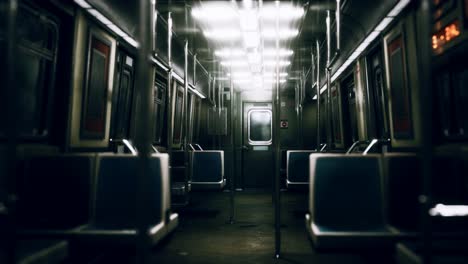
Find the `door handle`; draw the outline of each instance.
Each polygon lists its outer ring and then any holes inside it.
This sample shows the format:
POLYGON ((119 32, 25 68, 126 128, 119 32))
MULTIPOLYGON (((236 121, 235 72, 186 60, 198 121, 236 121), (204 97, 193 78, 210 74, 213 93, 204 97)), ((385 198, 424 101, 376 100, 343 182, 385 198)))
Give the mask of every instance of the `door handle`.
POLYGON ((249 150, 249 147, 244 145, 242 146, 242 150, 249 150))

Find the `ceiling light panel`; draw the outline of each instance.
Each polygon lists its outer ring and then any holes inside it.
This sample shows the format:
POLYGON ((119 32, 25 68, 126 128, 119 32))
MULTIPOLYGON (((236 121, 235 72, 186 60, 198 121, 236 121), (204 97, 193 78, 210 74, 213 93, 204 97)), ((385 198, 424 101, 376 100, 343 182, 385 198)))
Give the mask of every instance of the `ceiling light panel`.
POLYGON ((202 21, 211 22, 217 22, 230 21, 238 19, 238 14, 236 10, 228 3, 216 2, 211 4, 207 3, 202 6, 193 8, 192 11, 192 16, 197 19, 202 21))
POLYGON ((273 20, 274 22, 278 17, 280 21, 287 21, 296 20, 300 18, 301 18, 304 13, 304 11, 302 8, 293 6, 293 5, 285 3, 281 3, 278 7, 273 3, 271 4, 265 5, 262 9, 259 15, 262 19, 267 20, 273 20))
POLYGON ((277 30, 274 28, 267 28, 262 30, 262 36, 267 39, 274 39, 278 38, 281 40, 289 39, 297 36, 299 32, 297 29, 290 29, 284 28, 277 30))
POLYGON ((229 49, 225 49, 217 50, 215 51, 215 55, 222 58, 240 57, 247 55, 243 49, 231 49, 227 48, 229 49))
POLYGON ((292 55, 293 53, 293 51, 289 49, 282 49, 276 50, 278 49, 273 49, 269 48, 271 49, 264 49, 263 52, 263 56, 268 57, 273 57, 277 56, 282 57, 287 57, 292 55))
POLYGON ((258 17, 256 11, 252 10, 243 10, 245 11, 240 11, 240 26, 243 31, 256 31, 258 28, 258 17))
POLYGON ((214 39, 217 40, 230 40, 230 41, 234 40, 239 39, 241 35, 241 31, 235 28, 223 28, 219 29, 220 28, 216 29, 204 31, 204 35, 208 38, 214 39))
POLYGON ((231 73, 226 76, 232 79, 236 85, 242 89, 246 87, 261 87, 265 89, 264 81, 272 80, 276 81, 275 67, 282 67, 283 72, 279 75, 282 84, 287 80, 283 79, 289 75, 283 69, 291 64, 290 59, 294 52, 286 47, 286 41, 296 37, 299 33, 297 28, 299 20, 304 16, 304 8, 290 3, 270 2, 263 2, 248 0, 242 1, 230 1, 204 2, 192 8, 192 16, 199 24, 206 38, 219 48, 215 50, 215 56, 221 59, 221 66, 226 67, 224 71, 231 73), (277 40, 281 40, 279 48, 272 48, 270 44, 277 40), (279 19, 280 29, 274 27, 279 19), (265 49, 265 45, 270 46, 265 49))

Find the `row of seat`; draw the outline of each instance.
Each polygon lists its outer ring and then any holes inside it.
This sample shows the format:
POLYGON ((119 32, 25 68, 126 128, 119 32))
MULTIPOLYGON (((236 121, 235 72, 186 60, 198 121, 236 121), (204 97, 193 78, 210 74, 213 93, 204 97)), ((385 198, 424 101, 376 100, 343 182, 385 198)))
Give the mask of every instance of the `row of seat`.
MULTIPOLYGON (((422 192, 422 178, 420 158, 414 153, 354 154, 327 154, 310 151, 287 151, 287 162, 288 184, 293 180, 307 184, 309 188, 309 212, 306 216, 306 226, 316 249, 389 249, 395 247, 399 263, 422 263, 422 245, 419 241, 421 237, 419 196, 422 192), (304 175, 309 176, 309 181, 305 181, 304 175), (308 162, 304 161, 307 156, 308 162)), ((465 173, 467 169, 465 154, 459 157, 447 156, 436 156, 433 162, 432 199, 442 204, 466 204, 468 200, 466 193, 468 180, 465 173)), ((437 216, 431 218, 432 237, 436 239, 431 252, 439 256, 457 256, 455 263, 466 263, 468 245, 467 241, 468 235, 467 217, 448 217, 437 216)))
POLYGON ((382 155, 378 154, 363 155, 359 154, 311 154, 309 158, 310 165, 309 210, 310 214, 306 216, 307 227, 315 246, 319 248, 382 248, 392 246, 397 240, 415 238, 418 218, 418 203, 417 199, 419 183, 418 160, 416 155, 403 153, 387 153, 382 155))
POLYGON ((171 157, 172 187, 172 194, 176 196, 175 199, 178 197, 186 197, 191 190, 197 191, 212 190, 221 190, 226 186, 226 181, 224 171, 224 151, 218 150, 203 150, 198 144, 196 149, 191 145, 188 162, 189 178, 186 184, 185 171, 185 166, 184 162, 185 158, 183 150, 173 151, 171 157), (185 189, 187 185, 189 189, 185 189))
MULTIPOLYGON (((55 154, 26 157, 22 160, 18 170, 18 193, 21 198, 18 202, 17 213, 19 235, 23 239, 61 239, 67 241, 71 240, 90 245, 112 246, 117 245, 134 245, 137 235, 136 209, 137 203, 137 177, 140 166, 138 157, 132 155, 108 153, 81 153, 77 154, 55 154)), ((169 158, 167 154, 154 154, 149 159, 148 167, 149 171, 144 185, 148 187, 144 192, 146 196, 144 207, 144 218, 148 227, 147 232, 150 243, 154 245, 172 231, 178 225, 178 215, 170 212, 169 158)))
MULTIPOLYGON (((188 158, 189 180, 185 179, 185 152, 182 150, 178 150, 172 151, 170 165, 171 175, 171 185, 172 193, 176 198, 186 196, 192 190, 221 190, 225 187, 226 183, 224 172, 224 151, 220 150, 205 150, 198 144, 188 144, 189 148, 189 160, 188 158)), ((113 141, 116 152, 131 153, 137 156, 137 151, 130 141, 123 139, 125 140, 113 141)), ((155 153, 159 153, 159 150, 153 146, 155 153)))

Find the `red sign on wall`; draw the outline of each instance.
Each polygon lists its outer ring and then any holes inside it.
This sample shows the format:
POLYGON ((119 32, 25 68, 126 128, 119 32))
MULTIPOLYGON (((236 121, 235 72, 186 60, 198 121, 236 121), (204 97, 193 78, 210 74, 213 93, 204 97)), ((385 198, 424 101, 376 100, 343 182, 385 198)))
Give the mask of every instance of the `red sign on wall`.
POLYGON ((280 128, 285 129, 289 128, 288 127, 288 121, 286 120, 281 120, 280 123, 280 128))

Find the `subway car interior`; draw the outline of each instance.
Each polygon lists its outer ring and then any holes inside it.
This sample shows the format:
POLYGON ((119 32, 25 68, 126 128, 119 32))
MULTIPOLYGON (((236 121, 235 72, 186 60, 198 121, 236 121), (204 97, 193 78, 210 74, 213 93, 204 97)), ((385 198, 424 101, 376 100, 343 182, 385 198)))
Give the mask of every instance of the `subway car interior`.
POLYGON ((36 264, 83 263, 236 263, 397 264, 468 263, 468 0, 220 0, 1 0, 0 9, 0 263, 36 264))

